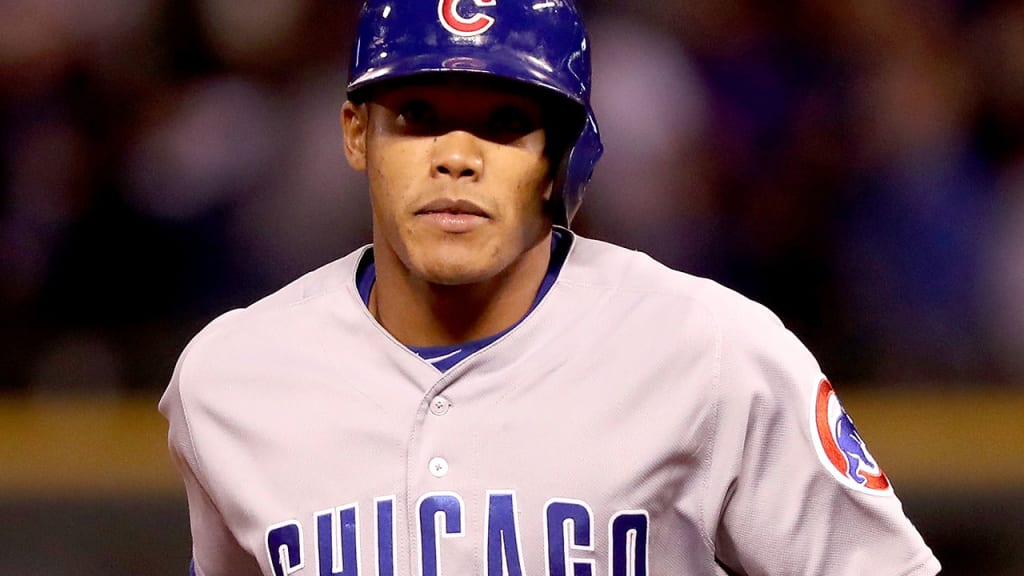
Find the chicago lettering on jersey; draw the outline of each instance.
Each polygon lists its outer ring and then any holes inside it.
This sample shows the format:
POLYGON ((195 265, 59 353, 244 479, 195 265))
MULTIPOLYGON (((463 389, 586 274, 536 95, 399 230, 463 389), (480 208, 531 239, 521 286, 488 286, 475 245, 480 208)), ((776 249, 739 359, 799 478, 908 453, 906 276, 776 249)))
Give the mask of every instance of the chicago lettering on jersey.
MULTIPOLYGON (((615 512, 607 523, 608 553, 605 559, 595 557, 594 514, 587 503, 579 500, 555 498, 548 501, 538 518, 544 535, 544 554, 547 576, 597 576, 599 562, 606 562, 608 576, 648 576, 649 514, 643 510, 627 510, 615 512)), ((414 512, 419 545, 416 551, 416 576, 439 576, 443 574, 444 539, 479 536, 484 543, 482 552, 486 576, 524 576, 525 554, 541 552, 523 550, 516 493, 508 490, 487 491, 484 527, 485 535, 467 535, 464 528, 467 511, 463 498, 455 492, 429 492, 418 498, 414 512)), ((320 576, 357 576, 361 574, 380 576, 397 576, 395 496, 376 497, 373 503, 375 558, 370 561, 361 557, 359 503, 351 503, 314 513, 313 524, 314 573, 320 576)), ((299 520, 291 519, 268 527, 265 541, 267 554, 275 576, 289 576, 306 568, 303 527, 299 520)))

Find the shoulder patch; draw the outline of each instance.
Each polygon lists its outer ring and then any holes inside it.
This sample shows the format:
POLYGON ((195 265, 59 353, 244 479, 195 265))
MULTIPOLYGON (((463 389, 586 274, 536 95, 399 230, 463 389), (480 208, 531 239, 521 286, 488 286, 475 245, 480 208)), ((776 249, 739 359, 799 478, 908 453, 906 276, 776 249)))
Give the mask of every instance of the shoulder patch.
POLYGON ((818 385, 812 406, 811 419, 812 436, 819 459, 829 472, 843 484, 855 489, 874 494, 891 492, 890 483, 857 431, 852 420, 845 410, 829 381, 823 378, 818 385))

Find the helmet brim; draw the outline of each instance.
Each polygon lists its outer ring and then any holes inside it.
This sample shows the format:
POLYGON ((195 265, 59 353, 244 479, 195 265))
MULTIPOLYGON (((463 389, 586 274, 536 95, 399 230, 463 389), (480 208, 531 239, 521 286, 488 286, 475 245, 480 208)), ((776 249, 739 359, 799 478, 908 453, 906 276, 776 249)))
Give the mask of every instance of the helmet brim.
POLYGON ((369 68, 360 75, 352 79, 347 87, 348 97, 357 102, 365 98, 366 89, 379 84, 400 82, 435 74, 450 74, 454 73, 478 75, 482 77, 492 77, 497 80, 517 82, 551 92, 554 96, 570 101, 585 111, 587 107, 583 86, 568 86, 543 62, 529 55, 518 53, 505 54, 497 53, 489 54, 486 60, 479 57, 478 53, 468 52, 464 55, 449 53, 443 57, 433 54, 417 55, 395 60, 385 65, 369 68))

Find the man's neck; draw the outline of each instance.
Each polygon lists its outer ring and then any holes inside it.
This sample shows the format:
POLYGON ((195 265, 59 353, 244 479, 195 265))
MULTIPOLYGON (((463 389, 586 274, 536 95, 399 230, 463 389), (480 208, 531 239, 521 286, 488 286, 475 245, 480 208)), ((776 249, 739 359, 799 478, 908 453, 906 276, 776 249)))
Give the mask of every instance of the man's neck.
POLYGON ((370 296, 369 309, 381 324, 400 342, 408 346, 445 346, 485 338, 511 327, 529 311, 546 273, 551 256, 551 236, 550 232, 501 273, 483 282, 451 286, 431 283, 414 276, 388 247, 375 246, 376 281, 370 296))

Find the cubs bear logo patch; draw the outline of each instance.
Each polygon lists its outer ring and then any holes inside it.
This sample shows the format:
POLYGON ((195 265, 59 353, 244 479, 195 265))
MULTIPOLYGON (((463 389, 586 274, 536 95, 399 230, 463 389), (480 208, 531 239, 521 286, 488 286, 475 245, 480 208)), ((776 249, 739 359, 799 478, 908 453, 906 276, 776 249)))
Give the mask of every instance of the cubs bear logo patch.
POLYGON ((827 469, 843 484, 853 488, 871 493, 891 492, 890 483, 874 457, 870 453, 827 378, 821 379, 816 392, 811 422, 812 428, 812 435, 819 458, 827 469))

